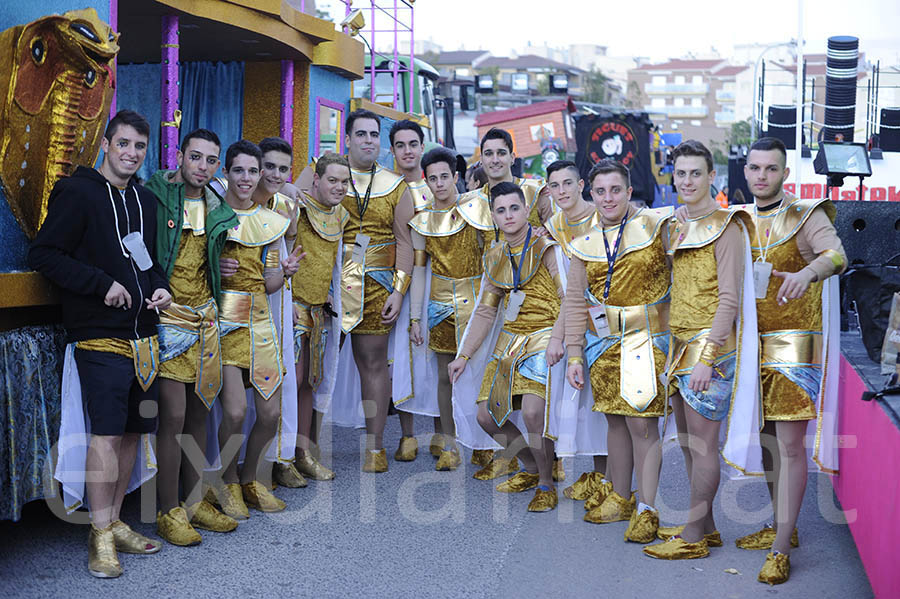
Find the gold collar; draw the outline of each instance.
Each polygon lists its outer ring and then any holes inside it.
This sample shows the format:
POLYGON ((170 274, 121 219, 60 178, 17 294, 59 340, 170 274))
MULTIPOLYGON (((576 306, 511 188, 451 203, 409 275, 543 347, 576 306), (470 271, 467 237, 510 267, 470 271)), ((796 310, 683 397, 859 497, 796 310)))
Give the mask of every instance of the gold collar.
POLYGON ((741 205, 738 207, 751 217, 758 232, 758 236, 751 234, 751 247, 755 250, 767 249, 784 243, 792 238, 799 230, 816 208, 821 207, 833 223, 836 216, 836 209, 832 201, 822 198, 801 200, 790 194, 786 193, 781 205, 777 210, 762 214, 757 211, 754 204, 741 205))
MULTIPOLYGON (((503 289, 510 289, 514 287, 513 269, 511 259, 516 259, 517 266, 523 250, 515 251, 506 241, 489 249, 485 254, 483 260, 484 272, 492 284, 503 289)), ((522 265, 520 276, 520 286, 525 285, 535 274, 540 266, 544 253, 550 248, 558 245, 557 242, 546 237, 533 238, 527 249, 522 265)))
POLYGON ((670 226, 670 246, 668 251, 670 255, 679 250, 700 248, 716 241, 724 231, 729 223, 736 217, 752 228, 752 218, 743 210, 731 207, 726 209, 720 208, 714 210, 708 214, 698 218, 688 220, 684 223, 673 222, 670 226))
MULTIPOLYGON (((664 207, 655 209, 643 208, 638 210, 630 217, 626 221, 618 257, 647 247, 656 239, 663 227, 673 215, 673 207, 664 207)), ((605 229, 600 222, 585 235, 574 239, 570 244, 572 255, 585 261, 596 262, 607 262, 603 237, 605 233, 614 244, 620 225, 605 229)))
POLYGON ((417 213, 434 203, 434 197, 432 192, 426 183, 424 178, 420 180, 412 183, 407 183, 414 205, 414 209, 417 213))
POLYGON ((193 235, 197 236, 205 234, 206 206, 205 200, 201 198, 189 198, 185 197, 183 211, 183 229, 192 229, 193 235))
POLYGON ((457 203, 445 209, 437 209, 431 206, 425 208, 414 216, 409 222, 409 226, 414 230, 424 236, 443 237, 452 235, 462 230, 468 222, 459 214, 457 203))
POLYGON ((340 204, 327 209, 320 204, 308 193, 303 192, 301 196, 301 207, 306 210, 307 218, 311 226, 319 236, 328 241, 338 241, 342 236, 344 228, 349 219, 349 214, 340 204))
POLYGON ((239 220, 239 225, 229 229, 227 239, 238 243, 242 245, 252 247, 268 245, 283 236, 289 225, 288 219, 260 205, 256 205, 248 210, 233 209, 239 220))
POLYGON ((571 257, 572 253, 570 245, 573 240, 590 232, 593 228, 601 223, 599 213, 591 206, 591 210, 581 219, 575 222, 570 222, 562 210, 557 212, 546 221, 545 226, 548 232, 560 245, 567 256, 571 257))
MULTIPOLYGON (((376 163, 374 177, 371 190, 370 197, 379 197, 388 195, 404 182, 404 178, 376 163)), ((351 169, 351 176, 353 181, 353 185, 348 187, 347 196, 354 197, 353 189, 354 185, 361 198, 365 195, 372 173, 370 170, 362 171, 351 169)))

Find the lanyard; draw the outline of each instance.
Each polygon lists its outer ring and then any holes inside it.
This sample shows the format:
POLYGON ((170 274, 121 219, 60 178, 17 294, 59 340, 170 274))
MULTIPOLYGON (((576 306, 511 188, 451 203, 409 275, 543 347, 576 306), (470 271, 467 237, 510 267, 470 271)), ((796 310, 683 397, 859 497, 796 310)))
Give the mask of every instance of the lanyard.
POLYGON ((355 196, 361 225, 362 226, 363 217, 367 209, 369 203, 372 186, 374 179, 376 167, 376 163, 373 163, 370 174, 370 179, 365 194, 364 199, 362 202, 351 175, 350 184, 355 196))
POLYGON ((606 304, 610 291, 611 281, 614 270, 614 266, 619 249, 624 229, 628 216, 627 211, 622 220, 612 253, 610 253, 609 245, 604 231, 602 234, 608 264, 608 268, 603 295, 603 300, 606 304))
POLYGON ((759 216, 759 208, 754 204, 754 213, 756 217, 755 221, 756 227, 756 238, 760 251, 760 255, 756 261, 766 262, 769 248, 771 231, 774 230, 777 223, 784 197, 767 208, 767 212, 777 209, 777 211, 772 220, 771 226, 766 229, 766 244, 764 247, 761 240, 760 235, 761 222, 759 216))
POLYGON ((514 290, 518 291, 520 287, 521 277, 521 269, 524 263, 524 259, 527 251, 529 242, 532 234, 532 227, 529 223, 529 225, 518 266, 516 264, 512 256, 511 251, 508 255, 513 269, 513 274, 514 290))

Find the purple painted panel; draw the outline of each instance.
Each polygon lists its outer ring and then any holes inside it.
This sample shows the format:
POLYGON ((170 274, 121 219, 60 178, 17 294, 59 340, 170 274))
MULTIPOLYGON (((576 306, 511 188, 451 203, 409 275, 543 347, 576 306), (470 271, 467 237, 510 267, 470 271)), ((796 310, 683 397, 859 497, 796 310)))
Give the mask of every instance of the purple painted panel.
POLYGON ((178 141, 179 129, 176 123, 175 113, 178 109, 179 73, 178 67, 179 49, 179 17, 175 15, 167 15, 162 17, 161 80, 161 144, 160 155, 161 169, 173 169, 177 167, 176 153, 178 148, 178 141))

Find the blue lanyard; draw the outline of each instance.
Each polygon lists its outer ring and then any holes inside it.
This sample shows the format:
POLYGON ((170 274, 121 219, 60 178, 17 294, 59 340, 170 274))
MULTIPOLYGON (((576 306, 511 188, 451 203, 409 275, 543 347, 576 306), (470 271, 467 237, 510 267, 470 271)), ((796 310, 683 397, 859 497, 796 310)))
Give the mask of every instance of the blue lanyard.
POLYGON ((605 233, 602 234, 608 264, 608 268, 603 295, 603 300, 605 304, 610 292, 611 280, 613 275, 615 262, 619 249, 624 229, 628 216, 627 211, 622 220, 614 247, 613 252, 611 253, 605 233))
POLYGON ((529 225, 518 266, 517 267, 515 262, 510 251, 508 255, 513 269, 513 274, 514 290, 518 291, 520 287, 521 275, 521 269, 524 263, 524 259, 527 251, 529 242, 532 234, 532 227, 529 223, 529 225))

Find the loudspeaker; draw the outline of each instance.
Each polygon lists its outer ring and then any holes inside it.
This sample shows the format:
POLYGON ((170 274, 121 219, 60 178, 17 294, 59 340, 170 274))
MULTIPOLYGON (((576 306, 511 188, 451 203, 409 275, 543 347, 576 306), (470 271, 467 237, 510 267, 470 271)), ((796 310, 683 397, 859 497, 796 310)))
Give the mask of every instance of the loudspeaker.
POLYGON ((892 107, 890 108, 882 108, 881 113, 881 123, 879 137, 881 150, 887 151, 900 152, 900 107, 892 107))
POLYGON ((767 136, 779 139, 784 143, 787 149, 795 149, 796 111, 795 106, 789 105, 770 105, 768 112, 768 120, 769 126, 767 132, 767 136))
POLYGON ((850 267, 863 265, 878 266, 885 264, 900 251, 900 207, 897 203, 884 201, 835 201, 837 216, 834 224, 848 258, 850 267))

